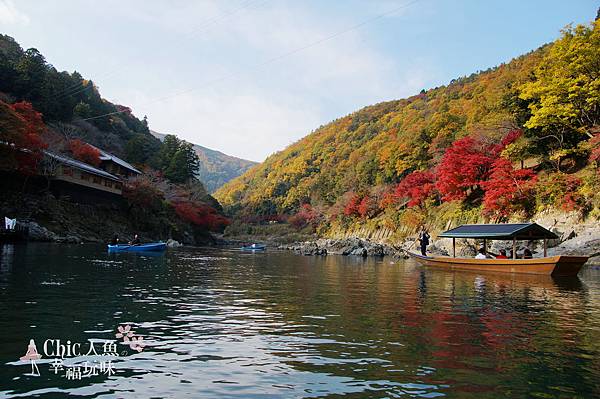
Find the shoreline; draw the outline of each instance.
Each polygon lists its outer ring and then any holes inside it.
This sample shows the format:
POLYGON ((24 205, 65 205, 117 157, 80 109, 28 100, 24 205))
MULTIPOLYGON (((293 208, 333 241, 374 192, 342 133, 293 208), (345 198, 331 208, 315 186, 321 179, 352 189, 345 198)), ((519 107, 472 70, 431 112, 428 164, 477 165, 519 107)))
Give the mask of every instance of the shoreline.
MULTIPOLYGON (((369 257, 388 257, 406 259, 408 251, 419 252, 418 248, 414 246, 414 239, 406 240, 398 244, 379 243, 356 237, 342 239, 322 238, 309 241, 278 245, 277 249, 292 251, 304 256, 320 256, 335 255, 369 257)), ((589 232, 585 234, 570 236, 548 249, 548 257, 558 254, 590 256, 585 265, 600 266, 600 235, 589 232)), ((443 256, 450 256, 445 244, 438 241, 428 246, 428 254, 443 256)), ((463 245, 457 256, 464 257, 474 257, 476 253, 475 245, 463 245)), ((538 246, 525 244, 521 248, 529 247, 533 249, 534 257, 542 253, 538 246)), ((499 240, 493 246, 499 248, 503 245, 499 240)))

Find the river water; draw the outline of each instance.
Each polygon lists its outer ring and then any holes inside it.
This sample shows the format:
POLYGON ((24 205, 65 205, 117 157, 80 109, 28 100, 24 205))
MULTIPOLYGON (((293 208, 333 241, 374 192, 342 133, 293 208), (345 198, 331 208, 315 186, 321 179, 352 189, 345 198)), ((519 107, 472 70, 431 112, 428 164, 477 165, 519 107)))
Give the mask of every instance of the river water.
POLYGON ((245 253, 230 249, 193 249, 169 250, 165 255, 108 254, 103 247, 92 245, 31 244, 19 246, 2 245, 0 273, 0 397, 61 397, 68 394, 74 397, 311 397, 428 397, 484 398, 499 397, 589 397, 600 396, 600 270, 586 267, 577 279, 561 280, 447 272, 423 268, 410 261, 333 256, 305 257, 286 252, 245 253), (26 352, 31 338, 42 358, 33 363, 19 360, 26 352), (119 325, 129 341, 117 337, 119 325))

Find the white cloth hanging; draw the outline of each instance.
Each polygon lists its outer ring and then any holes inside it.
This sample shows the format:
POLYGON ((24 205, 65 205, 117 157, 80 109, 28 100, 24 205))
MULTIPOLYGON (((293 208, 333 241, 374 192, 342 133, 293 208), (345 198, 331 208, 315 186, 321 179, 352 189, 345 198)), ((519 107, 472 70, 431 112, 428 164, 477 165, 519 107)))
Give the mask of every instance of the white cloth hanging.
POLYGON ((16 219, 11 219, 7 217, 5 217, 5 229, 9 230, 13 230, 16 226, 16 219))

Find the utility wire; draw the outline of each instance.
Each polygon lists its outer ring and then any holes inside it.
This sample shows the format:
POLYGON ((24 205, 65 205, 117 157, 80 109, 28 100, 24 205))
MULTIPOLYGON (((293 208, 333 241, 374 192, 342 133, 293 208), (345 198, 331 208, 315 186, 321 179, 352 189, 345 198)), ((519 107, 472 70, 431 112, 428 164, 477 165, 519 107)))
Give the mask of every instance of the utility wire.
MULTIPOLYGON (((255 70, 293 55, 333 39, 337 37, 355 30, 359 29, 364 26, 415 4, 421 0, 414 0, 400 6, 351 26, 347 28, 292 50, 273 57, 261 63, 255 65, 248 68, 250 70, 255 70)), ((143 105, 148 105, 163 101, 185 94, 192 92, 197 90, 232 78, 242 74, 244 72, 235 72, 207 82, 199 86, 181 91, 168 96, 160 97, 143 105)), ((86 121, 123 113, 126 110, 122 110, 83 119, 86 121)))

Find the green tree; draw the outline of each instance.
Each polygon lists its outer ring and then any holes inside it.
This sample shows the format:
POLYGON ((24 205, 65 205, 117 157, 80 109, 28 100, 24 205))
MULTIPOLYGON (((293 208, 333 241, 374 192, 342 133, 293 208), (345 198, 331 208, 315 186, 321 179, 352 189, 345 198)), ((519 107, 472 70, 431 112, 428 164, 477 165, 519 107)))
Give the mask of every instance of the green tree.
POLYGON ((80 101, 74 108, 74 115, 81 118, 86 118, 90 116, 91 114, 91 107, 86 103, 80 101))
POLYGON ((128 141, 125 146, 125 156, 127 161, 136 164, 150 163, 150 160, 159 149, 160 147, 160 142, 156 139, 150 136, 142 134, 136 134, 133 138, 128 141))
POLYGON ((530 101, 531 116, 524 126, 530 129, 537 129, 548 135, 555 135, 561 146, 566 142, 575 141, 564 135, 583 133, 587 133, 587 128, 600 123, 600 21, 596 21, 590 26, 579 25, 575 28, 566 27, 561 38, 552 44, 547 54, 534 73, 535 79, 522 85, 520 95, 522 99, 530 101))
POLYGON ((164 172, 167 178, 174 183, 183 183, 193 178, 199 166, 199 159, 191 144, 184 141, 182 141, 179 147, 173 156, 168 167, 164 172))
POLYGON ((44 57, 37 49, 29 48, 14 67, 18 75, 16 85, 17 94, 30 101, 38 108, 43 94, 42 89, 46 76, 48 70, 48 66, 44 57))
POLYGON ((165 171, 170 165, 172 159, 179 148, 180 144, 180 140, 174 135, 166 135, 161 146, 159 154, 160 165, 162 170, 165 171))
POLYGON ((162 144, 159 154, 159 162, 163 172, 168 179, 175 183, 184 183, 195 177, 200 165, 200 161, 191 143, 179 139, 173 135, 167 135, 162 144))

